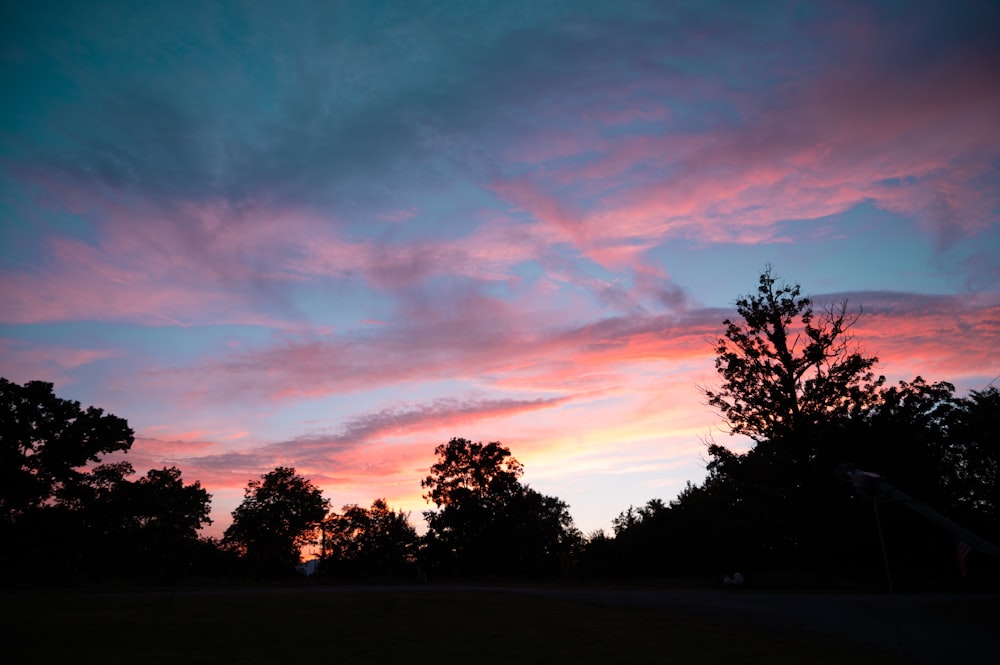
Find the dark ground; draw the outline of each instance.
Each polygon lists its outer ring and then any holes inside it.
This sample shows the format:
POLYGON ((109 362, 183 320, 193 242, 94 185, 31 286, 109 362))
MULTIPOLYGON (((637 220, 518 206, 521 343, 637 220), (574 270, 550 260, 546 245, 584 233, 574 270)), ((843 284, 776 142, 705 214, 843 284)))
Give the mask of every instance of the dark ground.
POLYGON ((994 665, 1000 663, 1000 595, 907 594, 894 596, 873 594, 791 594, 758 592, 742 588, 688 591, 643 589, 572 589, 562 590, 518 588, 506 590, 511 593, 559 597, 574 601, 720 616, 743 628, 754 626, 775 630, 803 630, 827 634, 842 640, 892 651, 900 655, 899 661, 935 665, 973 664, 994 665))
POLYGON ((435 663, 656 663, 691 664, 768 662, 772 665, 809 663, 871 665, 887 663, 990 665, 1000 664, 1000 594, 835 594, 766 592, 744 587, 686 590, 640 587, 413 586, 322 586, 114 591, 20 591, 0 594, 4 640, 0 663, 199 663, 252 665, 258 663, 435 663))

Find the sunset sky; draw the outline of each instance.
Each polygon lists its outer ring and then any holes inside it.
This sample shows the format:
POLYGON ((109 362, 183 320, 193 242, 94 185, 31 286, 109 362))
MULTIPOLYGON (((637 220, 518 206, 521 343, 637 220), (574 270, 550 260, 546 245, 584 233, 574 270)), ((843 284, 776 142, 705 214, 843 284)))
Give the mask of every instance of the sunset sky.
POLYGON ((248 480, 284 464, 319 484, 335 507, 382 497, 420 522, 421 488, 436 446, 454 437, 503 442, 526 467, 525 483, 564 500, 583 532, 605 528, 620 511, 703 480, 706 439, 739 446, 704 402, 698 387, 717 384, 710 341, 767 264, 822 304, 844 298, 865 311, 854 332, 888 379, 949 380, 962 392, 987 387, 1000 371, 1000 4, 993 2, 459 2, 36 2, 4 3, 0 20, 0 375, 17 382, 53 381, 57 394, 126 417, 137 436, 128 458, 139 472, 174 464, 213 494, 213 535, 222 534, 248 480))

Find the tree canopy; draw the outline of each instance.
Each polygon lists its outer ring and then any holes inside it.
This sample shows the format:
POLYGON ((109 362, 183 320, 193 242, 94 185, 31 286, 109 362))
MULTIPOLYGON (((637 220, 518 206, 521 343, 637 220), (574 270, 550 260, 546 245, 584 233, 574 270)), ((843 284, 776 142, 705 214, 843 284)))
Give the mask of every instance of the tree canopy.
POLYGON ((305 546, 316 542, 318 528, 326 515, 329 505, 322 495, 322 491, 290 467, 279 467, 255 480, 249 481, 244 493, 244 501, 232 512, 233 522, 225 533, 223 542, 237 550, 258 574, 267 576, 291 574, 301 562, 301 550, 305 546))
POLYGON ((32 381, 22 386, 0 378, 0 524, 4 570, 27 579, 33 576, 55 580, 166 579, 189 570, 202 550, 197 531, 209 522, 210 496, 199 483, 185 484, 177 467, 150 470, 145 476, 133 481, 134 467, 125 460, 106 461, 104 455, 129 452, 134 434, 125 420, 95 407, 84 409, 77 402, 56 397, 51 383, 32 381))
POLYGON ((325 577, 370 580, 386 580, 412 576, 418 539, 416 532, 405 513, 391 509, 385 499, 376 499, 369 509, 353 504, 343 506, 341 514, 331 513, 323 523, 321 574, 325 577))
MULTIPOLYGON (((724 333, 713 342, 721 387, 703 390, 710 404, 726 419, 731 433, 749 436, 754 444, 742 453, 710 441, 706 479, 699 485, 689 484, 668 506, 654 501, 637 510, 630 509, 616 519, 614 544, 597 539, 593 549, 618 570, 646 571, 663 570, 734 572, 739 566, 759 572, 806 572, 826 581, 837 575, 877 575, 882 573, 869 498, 858 496, 835 471, 844 462, 880 475, 917 500, 991 540, 1000 532, 996 511, 998 483, 997 409, 1000 399, 994 387, 957 399, 954 385, 919 378, 889 386, 874 371, 877 357, 864 355, 849 334, 862 312, 850 313, 845 300, 815 312, 811 299, 802 296, 800 286, 781 283, 768 265, 759 277, 757 291, 736 300, 737 317, 724 319, 724 333)), ((890 555, 898 572, 955 570, 951 535, 895 503, 882 506, 890 555)))
POLYGON ((554 497, 548 497, 520 483, 523 467, 513 456, 510 450, 498 442, 483 444, 455 437, 446 445, 439 445, 435 451, 438 459, 421 485, 428 491, 424 499, 435 502, 439 509, 424 512, 429 527, 423 554, 429 566, 456 575, 476 577, 555 574, 564 558, 574 551, 579 538, 565 503, 554 497))
POLYGON ((99 462, 104 454, 128 450, 134 442, 134 433, 125 420, 93 406, 83 409, 79 402, 58 398, 53 391, 53 384, 40 381, 30 381, 22 386, 0 377, 0 487, 0 518, 8 522, 15 521, 26 512, 73 493, 87 473, 86 465, 99 462))
POLYGON ((447 445, 439 445, 434 451, 439 460, 430 468, 430 474, 421 482, 421 486, 429 491, 423 497, 439 507, 459 504, 472 500, 482 502, 500 501, 519 490, 519 479, 523 473, 523 467, 512 455, 511 451, 498 442, 482 443, 460 438, 452 438, 447 445))
POLYGON ((863 407, 870 402, 883 380, 872 372, 878 357, 862 355, 854 345, 849 331, 860 315, 848 312, 846 300, 816 313, 811 299, 801 296, 800 286, 780 283, 769 265, 760 276, 757 292, 737 298, 736 309, 742 320, 725 319, 725 334, 715 341, 716 368, 723 380, 720 388, 704 390, 709 403, 725 417, 733 433, 746 435, 759 442, 788 436, 808 427, 863 407))

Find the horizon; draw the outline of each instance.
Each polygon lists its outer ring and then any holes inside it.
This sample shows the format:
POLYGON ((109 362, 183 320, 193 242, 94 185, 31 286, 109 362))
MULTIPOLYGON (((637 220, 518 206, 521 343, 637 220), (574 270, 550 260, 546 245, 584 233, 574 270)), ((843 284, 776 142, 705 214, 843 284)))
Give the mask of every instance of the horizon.
POLYGON ((288 465, 321 488, 334 509, 384 498, 423 530, 420 481, 434 462, 434 448, 455 437, 504 443, 525 466, 524 484, 566 501, 580 531, 608 530, 616 514, 703 481, 706 439, 745 449, 703 400, 698 386, 718 385, 712 345, 739 296, 754 292, 765 265, 821 305, 842 300, 864 310, 852 333, 890 383, 916 378, 955 383, 959 395, 994 384, 1000 371, 1000 86, 996 85, 1000 7, 968 2, 669 5, 662 3, 511 3, 478 11, 464 3, 411 3, 401 6, 253 3, 177 3, 152 9, 125 2, 90 8, 58 3, 5 8, 0 76, 12 95, 0 113, 0 375, 16 382, 52 381, 56 395, 126 418, 137 434, 127 458, 138 472, 173 465, 212 494, 212 535, 221 535, 249 480, 288 465))

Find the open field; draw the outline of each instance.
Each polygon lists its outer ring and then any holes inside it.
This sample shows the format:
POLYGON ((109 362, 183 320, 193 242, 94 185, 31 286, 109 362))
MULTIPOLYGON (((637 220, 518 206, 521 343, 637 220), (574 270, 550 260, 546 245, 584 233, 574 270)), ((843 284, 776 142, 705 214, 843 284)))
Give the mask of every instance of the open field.
POLYGON ((799 601, 761 597, 761 621, 752 620, 756 603, 753 594, 707 595, 609 590, 417 588, 321 588, 115 593, 24 592, 3 594, 4 663, 243 663, 410 663, 760 663, 901 663, 900 652, 866 642, 863 635, 851 640, 772 616, 766 609, 799 601))

